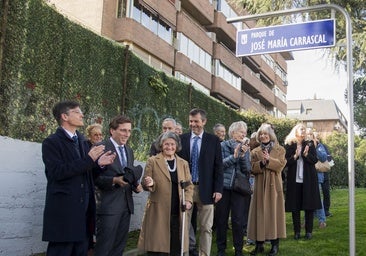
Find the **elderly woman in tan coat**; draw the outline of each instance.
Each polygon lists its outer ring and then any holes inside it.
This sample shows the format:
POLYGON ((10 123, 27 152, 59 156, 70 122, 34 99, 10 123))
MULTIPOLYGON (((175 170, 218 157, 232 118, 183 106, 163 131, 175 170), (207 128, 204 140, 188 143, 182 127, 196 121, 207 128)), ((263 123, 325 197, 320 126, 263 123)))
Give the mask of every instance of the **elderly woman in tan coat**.
POLYGON ((192 205, 193 187, 188 162, 176 155, 176 152, 180 150, 181 145, 179 136, 173 132, 166 132, 159 137, 158 142, 161 152, 155 156, 150 157, 146 164, 145 171, 142 183, 144 189, 150 192, 146 205, 143 221, 138 243, 138 249, 147 253, 147 255, 170 255, 175 256, 181 254, 181 241, 182 227, 184 230, 184 245, 183 251, 187 253, 189 246, 188 238, 189 234, 189 221, 186 220, 183 228, 182 225, 183 214, 181 209, 182 201, 182 192, 181 181, 185 182, 184 190, 185 204, 187 210, 191 209, 192 205))
POLYGON ((264 252, 264 240, 270 240, 272 246, 268 256, 272 256, 277 255, 279 248, 279 238, 286 238, 286 230, 283 186, 281 173, 286 164, 285 149, 279 145, 273 129, 269 124, 262 124, 258 130, 256 137, 260 145, 251 151, 251 155, 252 173, 255 177, 254 190, 249 212, 248 231, 248 238, 256 241, 256 248, 250 253, 253 255, 264 252))

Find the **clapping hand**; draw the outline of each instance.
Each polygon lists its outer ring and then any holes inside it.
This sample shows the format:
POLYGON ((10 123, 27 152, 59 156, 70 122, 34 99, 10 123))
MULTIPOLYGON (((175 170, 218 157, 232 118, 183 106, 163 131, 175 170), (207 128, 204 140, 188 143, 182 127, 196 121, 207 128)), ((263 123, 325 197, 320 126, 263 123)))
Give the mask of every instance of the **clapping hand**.
POLYGON ((102 154, 98 160, 98 165, 100 166, 104 166, 109 165, 113 163, 116 156, 116 153, 111 151, 108 151, 103 154, 102 154))
POLYGON ((269 160, 269 153, 267 149, 263 149, 265 150, 262 150, 263 156, 262 162, 265 166, 269 160))

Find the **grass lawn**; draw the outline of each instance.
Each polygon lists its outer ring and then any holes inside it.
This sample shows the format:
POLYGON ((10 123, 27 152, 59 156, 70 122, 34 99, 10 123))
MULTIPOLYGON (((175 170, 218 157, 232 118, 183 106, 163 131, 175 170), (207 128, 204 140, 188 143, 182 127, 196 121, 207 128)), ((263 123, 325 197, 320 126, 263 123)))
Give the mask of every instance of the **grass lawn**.
MULTIPOLYGON (((293 233, 292 222, 290 213, 286 213, 287 233, 287 239, 280 240, 280 250, 279 255, 284 256, 344 256, 349 255, 349 214, 348 189, 335 189, 331 191, 331 207, 332 217, 327 218, 327 227, 324 229, 319 229, 317 219, 314 219, 314 227, 312 240, 306 240, 302 239, 298 240, 293 240, 293 233)), ((366 256, 366 189, 355 189, 356 226, 356 256, 366 256)), ((126 255, 135 255, 133 252, 136 247, 138 236, 138 230, 130 233, 126 251, 126 255)), ((227 255, 234 255, 234 251, 232 248, 232 243, 231 230, 228 230, 228 244, 227 255)), ((216 255, 215 234, 213 240, 212 255, 216 255)), ((244 247, 245 255, 255 247, 253 246, 244 247)), ((265 242, 265 253, 269 252, 271 245, 265 242)), ((302 237, 304 234, 304 230, 302 230, 302 237)), ((159 242, 158 237, 156 242, 159 242)))

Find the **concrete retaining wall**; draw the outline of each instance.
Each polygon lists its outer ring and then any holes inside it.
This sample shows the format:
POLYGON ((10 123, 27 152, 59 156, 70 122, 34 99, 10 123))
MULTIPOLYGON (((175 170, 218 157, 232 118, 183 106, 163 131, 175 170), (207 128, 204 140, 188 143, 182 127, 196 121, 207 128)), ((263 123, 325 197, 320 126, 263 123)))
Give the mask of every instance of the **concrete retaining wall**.
MULTIPOLYGON (((0 136, 0 231, 0 256, 27 256, 38 253, 45 252, 47 243, 41 241, 43 214, 45 195, 46 181, 42 159, 40 143, 27 142, 0 136)), ((134 194, 135 206, 135 213, 132 217, 130 230, 135 230, 139 228, 142 218, 147 196, 147 192, 143 192, 139 194, 134 194)), ((136 162, 138 164, 145 164, 136 162)))

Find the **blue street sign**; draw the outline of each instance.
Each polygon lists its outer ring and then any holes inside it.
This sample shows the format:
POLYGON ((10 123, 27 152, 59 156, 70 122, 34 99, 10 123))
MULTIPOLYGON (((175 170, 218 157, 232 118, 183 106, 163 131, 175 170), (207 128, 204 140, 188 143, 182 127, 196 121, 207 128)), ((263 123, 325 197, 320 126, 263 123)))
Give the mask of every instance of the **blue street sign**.
POLYGON ((237 57, 276 52, 292 51, 328 47, 335 45, 335 21, 332 19, 323 20, 310 22, 293 24, 241 30, 237 32, 236 55, 237 57))

